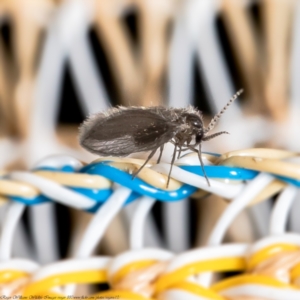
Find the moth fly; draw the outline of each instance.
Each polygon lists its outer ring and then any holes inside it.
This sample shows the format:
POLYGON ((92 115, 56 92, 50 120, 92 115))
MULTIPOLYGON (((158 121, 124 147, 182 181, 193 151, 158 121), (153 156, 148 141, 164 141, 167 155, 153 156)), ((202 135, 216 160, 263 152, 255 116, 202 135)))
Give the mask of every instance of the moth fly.
POLYGON ((157 150, 161 150, 157 163, 161 162, 160 161, 165 144, 170 142, 174 145, 174 149, 167 181, 168 186, 172 169, 176 156, 180 157, 181 152, 187 150, 191 150, 198 153, 199 161, 208 185, 210 185, 206 175, 201 155, 201 146, 203 141, 207 141, 227 132, 225 131, 209 134, 221 116, 232 103, 233 103, 244 90, 239 90, 229 101, 221 111, 213 117, 208 126, 204 128, 202 113, 198 110, 191 106, 187 108, 169 108, 160 106, 152 107, 125 107, 121 106, 109 109, 108 111, 95 114, 91 116, 80 126, 79 133, 79 143, 88 151, 101 156, 110 156, 123 157, 138 152, 151 151, 145 162, 133 176, 135 178, 143 168, 154 155, 157 150))

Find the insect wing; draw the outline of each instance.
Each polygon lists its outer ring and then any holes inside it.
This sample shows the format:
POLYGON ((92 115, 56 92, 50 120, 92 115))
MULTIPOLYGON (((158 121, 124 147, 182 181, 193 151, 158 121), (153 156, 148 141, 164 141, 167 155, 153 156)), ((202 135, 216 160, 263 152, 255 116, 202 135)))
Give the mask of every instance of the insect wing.
POLYGON ((119 109, 108 115, 100 114, 94 116, 83 124, 80 131, 80 144, 89 151, 104 156, 126 156, 132 153, 153 150, 170 141, 176 133, 176 125, 161 115, 150 110, 139 108, 130 108, 126 109, 119 109))

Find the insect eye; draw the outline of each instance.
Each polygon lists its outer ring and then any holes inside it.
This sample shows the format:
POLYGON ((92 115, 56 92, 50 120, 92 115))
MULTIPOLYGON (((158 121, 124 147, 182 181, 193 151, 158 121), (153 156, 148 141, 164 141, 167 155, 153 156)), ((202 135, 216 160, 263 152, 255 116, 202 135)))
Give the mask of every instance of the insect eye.
POLYGON ((201 128, 201 123, 198 121, 194 121, 192 124, 196 127, 201 128))
POLYGON ((199 129, 202 128, 202 123, 197 116, 189 115, 188 117, 187 115, 186 121, 194 127, 199 128, 199 129))

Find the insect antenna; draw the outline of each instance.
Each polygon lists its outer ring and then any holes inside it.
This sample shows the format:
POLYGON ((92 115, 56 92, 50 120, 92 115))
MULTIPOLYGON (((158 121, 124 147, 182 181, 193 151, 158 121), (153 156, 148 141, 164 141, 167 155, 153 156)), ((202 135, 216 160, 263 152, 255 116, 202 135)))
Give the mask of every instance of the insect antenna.
POLYGON ((202 140, 204 141, 208 141, 220 135, 225 134, 229 134, 229 133, 225 131, 220 131, 222 132, 219 132, 209 135, 204 136, 202 140))
POLYGON ((213 129, 215 125, 222 115, 233 102, 243 93, 243 89, 241 89, 232 97, 221 111, 216 115, 213 118, 210 122, 206 129, 203 131, 206 133, 213 129))

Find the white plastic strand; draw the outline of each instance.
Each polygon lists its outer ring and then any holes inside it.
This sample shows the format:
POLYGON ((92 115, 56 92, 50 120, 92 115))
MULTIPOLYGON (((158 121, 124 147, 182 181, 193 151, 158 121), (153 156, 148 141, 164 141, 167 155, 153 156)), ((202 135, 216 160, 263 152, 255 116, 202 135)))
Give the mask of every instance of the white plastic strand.
POLYGON ((46 196, 58 202, 75 208, 82 209, 87 209, 92 208, 95 204, 95 202, 89 198, 78 193, 72 191, 52 181, 30 173, 28 172, 15 171, 15 172, 10 173, 10 178, 21 181, 31 184, 36 187, 46 196))
POLYGON ((26 207, 24 204, 14 202, 9 204, 8 210, 5 216, 2 229, 0 240, 0 259, 1 261, 5 261, 11 258, 12 252, 12 247, 15 230, 26 207))
POLYGON ((138 249, 143 248, 143 244, 145 227, 146 218, 155 203, 156 200, 152 198, 148 197, 144 197, 139 200, 139 203, 134 213, 130 226, 130 248, 133 249, 138 249))
POLYGON ((124 187, 119 187, 101 207, 94 216, 92 220, 88 226, 77 251, 74 257, 87 257, 91 255, 95 248, 102 238, 105 231, 112 220, 122 208, 127 199, 132 191, 124 187))
POLYGON ((248 184, 238 196, 232 201, 223 214, 219 219, 212 232, 208 240, 208 245, 219 245, 224 237, 225 234, 228 228, 237 215, 250 203, 252 199, 262 191, 274 178, 270 175, 265 173, 261 173, 254 179, 250 182, 248 184))
POLYGON ((294 200, 297 194, 297 188, 294 186, 289 185, 283 192, 282 192, 276 201, 276 203, 272 211, 270 223, 270 233, 271 235, 282 234, 286 231, 287 222, 288 220, 288 216, 294 200))

